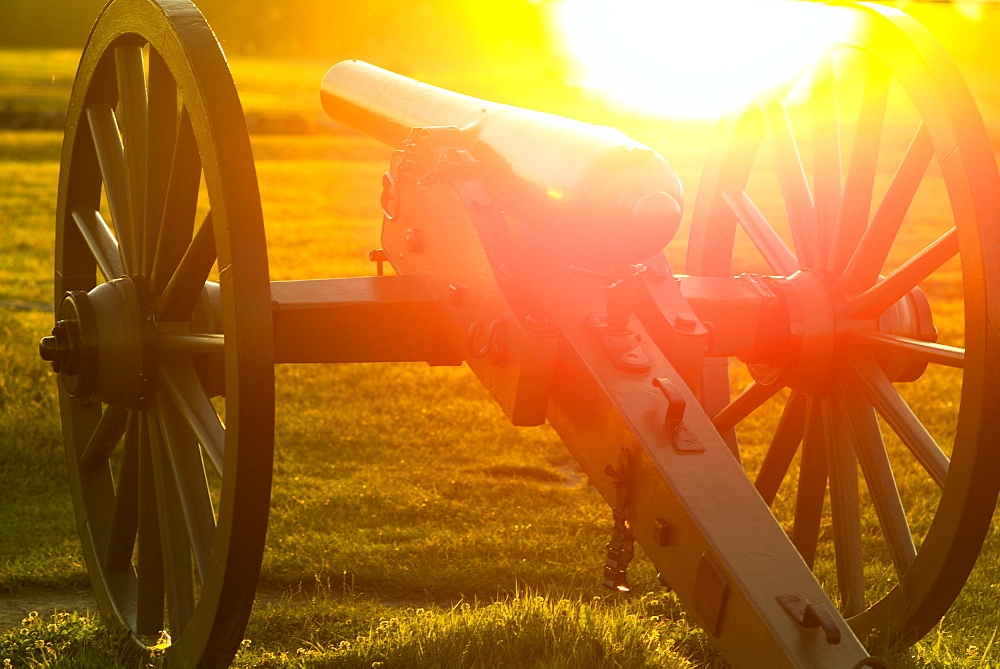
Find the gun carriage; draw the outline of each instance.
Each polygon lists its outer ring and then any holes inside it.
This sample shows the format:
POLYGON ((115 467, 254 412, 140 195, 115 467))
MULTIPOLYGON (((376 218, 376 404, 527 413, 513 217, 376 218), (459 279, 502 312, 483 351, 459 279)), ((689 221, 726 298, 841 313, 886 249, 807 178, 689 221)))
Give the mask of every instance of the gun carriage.
POLYGON ((378 276, 270 282, 256 175, 241 107, 219 44, 196 8, 181 0, 113 0, 99 17, 82 57, 72 95, 60 172, 55 263, 56 326, 39 348, 58 372, 63 432, 79 529, 100 609, 150 646, 165 627, 173 638, 164 658, 175 666, 222 666, 233 658, 251 609, 266 532, 273 446, 273 367, 275 363, 421 361, 434 365, 467 364, 516 426, 551 423, 612 509, 615 526, 605 566, 605 585, 623 590, 634 538, 733 666, 877 667, 864 642, 913 643, 942 618, 972 569, 997 502, 999 450, 989 439, 1000 428, 1000 178, 981 117, 958 71, 926 30, 896 9, 870 5, 829 6, 851 15, 857 29, 796 80, 767 91, 727 123, 707 162, 693 210, 685 274, 676 274, 663 254, 681 225, 681 183, 662 156, 617 131, 462 96, 350 60, 331 68, 320 89, 326 112, 395 148, 382 185, 382 248, 373 252, 378 276), (950 444, 932 435, 897 389, 942 366, 961 378, 950 444), (911 100, 914 132, 879 203, 873 188, 890 83, 911 100), (902 245, 901 225, 930 165, 941 173, 943 234, 902 245), (866 594, 858 469, 878 516, 880 541, 895 582, 883 597, 866 594), (941 497, 932 521, 917 543, 889 461, 920 469, 941 497), (964 346, 938 344, 931 300, 920 285, 939 275, 960 285, 964 346), (735 428, 772 396, 784 407, 765 454, 748 479, 735 428), (746 193, 760 170, 776 174, 787 226, 770 223, 746 193), (797 477, 794 523, 787 533, 769 509, 784 479, 797 477), (804 140, 791 129, 792 97, 805 91, 818 111, 804 140), (827 594, 810 571, 819 553, 834 555, 837 582, 827 594), (740 266, 738 228, 764 260, 764 272, 740 266), (833 549, 823 547, 820 524, 829 487, 833 549), (863 56, 856 78, 835 66, 841 51, 863 56), (743 365, 753 380, 733 397, 730 378, 743 365), (839 118, 837 97, 857 99, 857 117, 839 118), (887 452, 878 416, 906 448, 887 452), (102 218, 102 191, 112 220, 102 218))

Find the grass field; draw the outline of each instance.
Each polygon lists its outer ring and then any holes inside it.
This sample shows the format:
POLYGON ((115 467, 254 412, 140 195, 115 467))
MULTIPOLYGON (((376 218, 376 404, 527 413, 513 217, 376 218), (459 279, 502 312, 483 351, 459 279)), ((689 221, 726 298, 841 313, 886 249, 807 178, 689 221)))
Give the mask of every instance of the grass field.
MULTIPOLYGON (((279 366, 276 371, 276 457, 269 532, 257 603, 235 666, 313 667, 554 666, 558 667, 725 666, 721 658, 673 595, 663 590, 641 550, 629 572, 634 594, 613 596, 599 586, 605 544, 611 532, 611 513, 549 427, 518 429, 510 426, 467 369, 400 364, 279 366)), ((61 133, 2 131, 0 140, 0 381, 0 600, 28 593, 38 596, 37 614, 0 636, 0 654, 14 666, 136 666, 125 639, 93 617, 54 614, 47 596, 88 587, 65 478, 53 373, 36 355, 36 342, 51 327, 52 315, 38 309, 50 301, 54 211, 61 133)), ((367 250, 379 246, 379 192, 389 150, 355 134, 260 134, 252 137, 267 227, 271 280, 370 274, 367 250)), ((978 566, 959 599, 939 625, 914 648, 885 654, 893 667, 987 667, 1000 665, 998 597, 1000 538, 994 521, 978 566)), ((612 123, 665 153, 692 198, 715 125, 708 122, 670 122, 620 114, 594 98, 548 89, 533 102, 514 76, 492 96, 570 114, 577 107, 588 120, 612 123)), ((249 116, 258 115, 259 130, 276 121, 299 129, 323 125, 314 106, 315 86, 327 64, 305 61, 281 63, 236 59, 232 65, 249 116), (290 96, 275 92, 287 83, 290 96)), ((0 51, 0 100, 29 100, 31 109, 52 110, 64 105, 75 62, 71 53, 0 51)), ((968 72, 998 147, 996 73, 974 61, 968 72)), ((741 432, 751 469, 763 443, 776 415, 765 415, 741 432)), ((440 75, 439 83, 489 97, 489 83, 463 72, 440 75)), ((946 402, 953 379, 922 379, 927 408, 946 402)), ((936 314, 943 339, 961 340, 961 316, 936 314)), ((683 232, 668 252, 681 267, 683 232)), ((929 289, 946 296, 956 287, 944 285, 929 289)), ((951 422, 933 428, 947 434, 951 422)))

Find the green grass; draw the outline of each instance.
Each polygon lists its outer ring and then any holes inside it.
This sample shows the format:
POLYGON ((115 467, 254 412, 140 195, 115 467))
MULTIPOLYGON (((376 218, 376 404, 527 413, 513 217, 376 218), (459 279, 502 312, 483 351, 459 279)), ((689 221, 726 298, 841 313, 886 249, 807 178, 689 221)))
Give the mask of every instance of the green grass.
POLYGON ((0 49, 0 107, 8 107, 18 111, 34 111, 56 113, 64 112, 79 58, 79 53, 71 50, 21 49, 0 49))
POLYGON ((23 133, 0 131, 0 181, 3 185, 0 197, 0 218, 6 222, 0 231, 0 304, 0 393, 0 478, 3 482, 3 531, 0 535, 0 592, 13 590, 26 583, 67 587, 85 585, 87 579, 74 535, 75 531, 63 475, 54 476, 63 459, 60 433, 51 370, 37 358, 36 341, 51 328, 52 315, 36 311, 23 312, 12 308, 52 303, 52 250, 54 243, 54 198, 62 133, 42 132, 23 133), (36 536, 45 538, 40 541, 25 540, 36 536))
MULTIPOLYGON (((103 625, 98 618, 78 613, 59 612, 46 616, 32 610, 21 622, 20 626, 0 636, 0 656, 4 662, 3 667, 47 667, 69 669, 73 667, 102 667, 106 669, 124 669, 142 666, 142 659, 153 660, 133 645, 128 634, 120 630, 110 630, 103 625)), ((153 666, 151 661, 146 666, 153 666)))
MULTIPOLYGON (((467 369, 401 364, 282 366, 276 370, 276 455, 271 517, 258 600, 236 666, 293 667, 535 666, 556 667, 723 666, 707 634, 689 621, 681 604, 658 585, 653 568, 640 552, 630 572, 635 594, 611 595, 599 587, 600 571, 611 526, 611 514, 550 428, 512 428, 467 369)), ((60 134, 0 132, 0 340, 0 595, 37 587, 59 590, 87 584, 65 479, 53 375, 35 353, 36 341, 51 327, 52 315, 10 307, 51 301, 51 255, 60 134)), ((370 274, 367 250, 378 246, 380 178, 389 155, 385 148, 352 134, 315 136, 258 135, 253 138, 264 207, 273 280, 370 274)), ((995 522, 976 570, 946 618, 915 648, 887 654, 895 667, 989 667, 1000 663, 995 637, 1000 618, 995 609, 1000 538, 995 522)), ((122 637, 93 617, 52 617, 43 612, 0 636, 0 652, 16 666, 72 667, 134 665, 122 637)), ((615 124, 667 154, 689 192, 688 212, 709 142, 710 124, 673 125, 620 117, 594 103, 585 114, 591 120, 615 124)), ((249 110, 277 108, 308 117, 319 63, 299 62, 289 69, 247 60, 234 66, 249 110), (278 105, 272 87, 289 71, 297 73, 291 95, 278 105)), ((0 74, 30 62, 25 78, 0 86, 0 96, 22 97, 38 107, 54 106, 76 64, 67 54, 0 52, 0 74), (33 82, 47 81, 37 96, 17 87, 33 82)), ((917 410, 931 417, 931 429, 945 438, 953 428, 947 403, 954 380, 927 377, 911 393, 917 410)), ((753 471, 777 414, 770 410, 743 431, 748 468, 753 471)), ((925 494, 919 471, 900 476, 909 502, 925 501, 924 521, 933 513, 934 496, 925 494)), ((937 314, 943 338, 961 337, 960 316, 937 314)), ((563 112, 573 103, 550 92, 537 105, 563 112)), ((794 491, 782 490, 777 507, 786 525, 794 491)), ((874 560, 866 576, 875 584, 887 575, 874 560)), ((683 231, 669 252, 681 267, 683 231)), ((456 87, 474 76, 455 74, 456 87)), ((944 284, 935 289, 946 296, 955 287, 944 284)), ((819 579, 835 582, 828 568, 819 579)))
POLYGON ((35 360, 34 343, 51 323, 51 315, 34 313, 23 314, 0 308, 0 444, 0 477, 3 481, 3 516, 4 532, 0 534, 0 593, 16 589, 23 584, 70 587, 85 585, 87 581, 78 547, 63 474, 56 474, 62 465, 62 450, 53 389, 53 374, 35 360))
MULTIPOLYGON (((358 635, 341 621, 316 624, 326 634, 294 639, 288 650, 256 650, 253 643, 245 645, 237 662, 238 666, 291 667, 442 667, 446 666, 603 667, 662 667, 719 666, 719 660, 703 638, 684 623, 685 613, 670 601, 651 594, 638 597, 623 606, 597 596, 589 600, 543 596, 532 591, 521 591, 506 599, 486 602, 463 601, 446 608, 412 608, 389 613, 362 606, 352 612, 374 621, 358 635)), ((308 604, 319 612, 329 611, 330 601, 319 596, 308 604)))

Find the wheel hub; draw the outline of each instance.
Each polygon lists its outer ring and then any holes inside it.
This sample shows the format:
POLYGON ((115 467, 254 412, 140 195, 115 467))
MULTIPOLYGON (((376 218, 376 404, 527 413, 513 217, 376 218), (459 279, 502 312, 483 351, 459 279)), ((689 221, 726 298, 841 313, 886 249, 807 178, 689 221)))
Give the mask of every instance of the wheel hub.
POLYGON ((758 383, 769 385, 777 382, 810 394, 822 393, 832 385, 835 374, 835 353, 838 331, 837 304, 835 284, 820 270, 802 269, 787 277, 762 277, 779 298, 780 313, 770 313, 764 330, 767 334, 762 338, 755 352, 755 360, 748 362, 749 372, 758 383))
MULTIPOLYGON (((824 394, 834 384, 851 354, 851 332, 880 332, 931 342, 936 341, 937 335, 928 301, 918 286, 877 319, 852 319, 847 315, 846 298, 836 280, 820 270, 802 269, 787 277, 762 277, 778 298, 778 308, 770 311, 767 316, 771 322, 766 324, 752 360, 747 361, 750 373, 758 383, 769 385, 777 382, 801 392, 814 395, 824 394)), ((926 363, 893 356, 882 356, 877 360, 891 381, 916 381, 924 371, 926 363)))
POLYGON ((39 350, 41 357, 51 362, 53 370, 57 372, 70 396, 76 398, 95 396, 106 403, 134 407, 143 406, 151 396, 156 377, 157 349, 157 329, 154 306, 144 280, 139 276, 126 276, 99 285, 88 292, 76 291, 67 293, 60 306, 59 318, 52 331, 52 335, 41 340, 39 350))
MULTIPOLYGON (((916 287, 884 313, 878 320, 878 332, 902 336, 926 342, 937 342, 938 332, 934 324, 929 301, 921 289, 916 287)), ((885 371, 889 379, 895 382, 912 382, 920 378, 927 366, 927 362, 896 356, 877 356, 879 363, 885 371)))

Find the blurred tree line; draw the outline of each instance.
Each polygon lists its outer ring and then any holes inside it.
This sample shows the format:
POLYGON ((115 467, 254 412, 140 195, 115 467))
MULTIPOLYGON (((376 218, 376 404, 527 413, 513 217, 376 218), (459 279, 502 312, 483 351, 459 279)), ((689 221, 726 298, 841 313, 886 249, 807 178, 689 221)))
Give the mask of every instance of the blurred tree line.
MULTIPOLYGON (((395 59, 409 67, 445 67, 456 62, 496 61, 508 58, 523 60, 546 57, 541 3, 524 0, 369 0, 195 0, 228 53, 249 55, 375 59, 389 67, 395 59)), ((0 0, 0 47, 81 47, 106 0, 0 0)))
POLYGON ((82 47, 92 24, 104 4, 104 0, 0 0, 0 47, 82 47))

